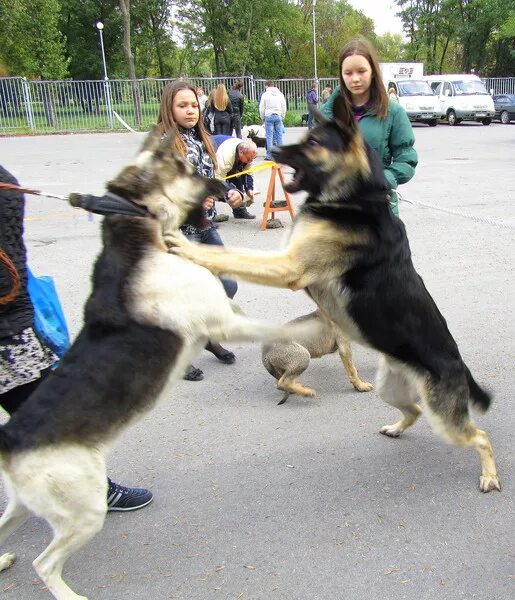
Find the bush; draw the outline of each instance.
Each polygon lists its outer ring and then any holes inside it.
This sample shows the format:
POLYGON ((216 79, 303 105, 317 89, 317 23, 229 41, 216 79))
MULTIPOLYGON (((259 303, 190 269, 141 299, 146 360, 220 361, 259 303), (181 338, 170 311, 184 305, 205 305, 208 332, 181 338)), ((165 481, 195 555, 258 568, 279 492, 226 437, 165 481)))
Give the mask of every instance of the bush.
POLYGON ((261 124, 262 120, 259 114, 259 106, 257 101, 253 101, 245 99, 244 112, 242 118, 242 125, 250 125, 261 124))
POLYGON ((285 117, 284 120, 284 126, 286 127, 301 126, 302 120, 301 115, 295 113, 287 112, 285 117))
MULTIPOLYGON (((254 125, 264 123, 259 114, 259 106, 257 101, 245 100, 244 113, 242 119, 242 125, 254 125)), ((301 126, 301 115, 291 112, 287 112, 284 121, 284 127, 301 126)))

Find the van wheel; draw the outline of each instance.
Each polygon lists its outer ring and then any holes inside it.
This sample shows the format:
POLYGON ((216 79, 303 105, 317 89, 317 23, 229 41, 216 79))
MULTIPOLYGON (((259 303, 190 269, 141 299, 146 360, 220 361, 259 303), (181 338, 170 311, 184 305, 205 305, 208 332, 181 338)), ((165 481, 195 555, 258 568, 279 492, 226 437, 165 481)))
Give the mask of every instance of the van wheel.
POLYGON ((428 120, 427 123, 430 127, 435 127, 437 125, 438 121, 435 119, 433 120, 428 120))
POLYGON ((509 124, 510 122, 510 117, 508 112, 506 111, 502 111, 500 117, 501 123, 505 124, 509 124))
POLYGON ((486 126, 490 125, 492 121, 491 118, 487 118, 482 120, 482 124, 486 126))
POLYGON ((458 124, 460 122, 459 121, 456 117, 456 115, 454 111, 453 110, 449 110, 448 114, 447 112, 447 117, 448 123, 450 126, 454 126, 458 124))

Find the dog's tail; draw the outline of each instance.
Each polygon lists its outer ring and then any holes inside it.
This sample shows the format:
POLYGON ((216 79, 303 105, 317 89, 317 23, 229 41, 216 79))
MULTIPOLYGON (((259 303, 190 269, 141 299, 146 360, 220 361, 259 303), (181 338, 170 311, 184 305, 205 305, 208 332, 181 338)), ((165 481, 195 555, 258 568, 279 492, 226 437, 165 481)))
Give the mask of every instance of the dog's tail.
POLYGON ((483 413, 487 411, 490 406, 491 402, 491 395, 481 388, 474 379, 467 366, 465 364, 465 372, 470 392, 470 396, 472 405, 476 408, 483 413))
POLYGON ((283 397, 278 403, 278 405, 281 405, 285 403, 289 397, 291 393, 290 391, 285 391, 285 393, 283 397))

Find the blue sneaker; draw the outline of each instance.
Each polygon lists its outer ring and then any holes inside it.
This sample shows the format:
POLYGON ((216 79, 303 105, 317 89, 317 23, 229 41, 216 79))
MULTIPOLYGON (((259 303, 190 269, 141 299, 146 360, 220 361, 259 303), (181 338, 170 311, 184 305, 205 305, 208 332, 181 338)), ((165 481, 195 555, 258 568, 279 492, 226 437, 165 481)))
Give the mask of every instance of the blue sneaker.
POLYGON ((149 490, 141 488, 131 488, 123 486, 114 482, 108 478, 108 487, 107 500, 108 512, 124 512, 133 511, 147 506, 153 499, 153 495, 149 490))

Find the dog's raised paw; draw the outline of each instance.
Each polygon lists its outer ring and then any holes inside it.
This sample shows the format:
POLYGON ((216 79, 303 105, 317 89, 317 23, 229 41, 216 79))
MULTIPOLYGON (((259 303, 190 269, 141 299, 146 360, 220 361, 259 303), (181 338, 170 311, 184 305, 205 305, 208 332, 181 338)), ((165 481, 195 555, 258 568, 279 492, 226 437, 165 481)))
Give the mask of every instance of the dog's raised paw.
POLYGON ((496 490, 501 491, 500 481, 497 476, 488 476, 480 475, 480 490, 485 493, 496 490))
POLYGON ((6 553, 1 556, 0 557, 0 571, 7 569, 12 566, 16 559, 16 555, 13 553, 6 553))

